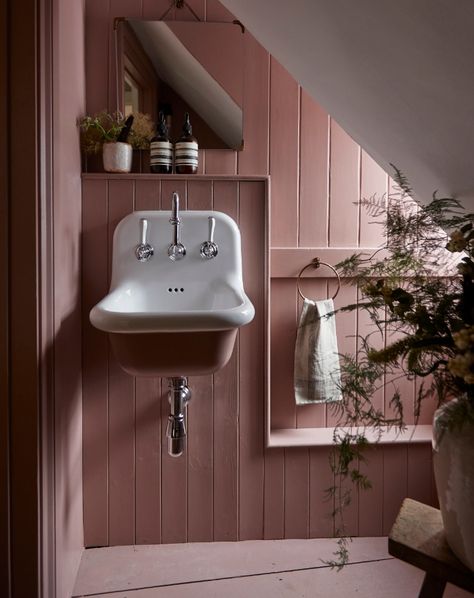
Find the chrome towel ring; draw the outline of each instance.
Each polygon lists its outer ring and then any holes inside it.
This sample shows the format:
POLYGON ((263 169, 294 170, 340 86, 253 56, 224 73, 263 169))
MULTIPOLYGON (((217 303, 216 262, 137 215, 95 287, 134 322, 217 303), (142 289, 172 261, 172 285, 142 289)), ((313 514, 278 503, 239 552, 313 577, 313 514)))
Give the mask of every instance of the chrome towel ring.
POLYGON ((297 279, 297 289, 300 296, 303 300, 308 299, 302 292, 300 288, 300 282, 301 276, 305 270, 311 267, 316 269, 323 265, 329 267, 333 271, 337 278, 338 286, 336 291, 332 298, 334 300, 338 294, 340 290, 341 286, 341 282, 340 277, 337 271, 334 267, 327 263, 321 261, 320 259, 316 257, 308 264, 302 268, 298 274, 297 279))

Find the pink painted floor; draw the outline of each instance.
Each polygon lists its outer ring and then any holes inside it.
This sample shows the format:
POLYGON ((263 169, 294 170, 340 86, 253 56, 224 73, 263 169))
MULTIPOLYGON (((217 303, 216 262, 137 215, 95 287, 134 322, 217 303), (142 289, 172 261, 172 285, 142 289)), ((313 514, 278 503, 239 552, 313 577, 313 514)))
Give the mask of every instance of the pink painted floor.
MULTIPOLYGON (((132 598, 275 598, 298 597, 305 598, 332 597, 409 598, 417 596, 423 579, 423 572, 387 555, 387 538, 354 538, 350 548, 350 564, 338 573, 325 566, 322 560, 330 558, 334 547, 334 541, 325 539, 307 540, 253 541, 229 543, 203 543, 151 546, 134 546, 88 549, 84 553, 72 597, 132 598)), ((473 595, 448 584, 443 598, 460 598, 473 595)))

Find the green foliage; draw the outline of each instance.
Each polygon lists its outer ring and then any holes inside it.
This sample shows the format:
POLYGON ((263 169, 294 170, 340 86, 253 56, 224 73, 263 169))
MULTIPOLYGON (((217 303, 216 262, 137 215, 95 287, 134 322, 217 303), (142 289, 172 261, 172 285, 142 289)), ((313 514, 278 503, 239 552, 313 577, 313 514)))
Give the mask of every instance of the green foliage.
MULTIPOLYGON (((79 124, 81 137, 81 147, 87 154, 91 154, 100 152, 104 143, 117 141, 118 138, 125 124, 126 117, 119 111, 111 113, 103 111, 91 116, 86 115, 79 120, 79 124)), ((133 122, 127 142, 131 144, 134 149, 149 149, 150 141, 154 134, 154 126, 150 116, 142 113, 135 113, 133 122)))
POLYGON ((106 142, 111 142, 116 141, 125 123, 125 117, 119 112, 110 113, 103 111, 92 116, 85 116, 79 121, 79 125, 81 134, 81 147, 88 154, 97 153, 102 150, 102 145, 106 142))
POLYGON ((331 463, 336 484, 327 491, 335 506, 333 511, 338 539, 338 548, 329 564, 339 570, 348 561, 348 548, 343 517, 353 487, 360 491, 371 486, 360 468, 367 450, 367 432, 379 440, 385 430, 405 428, 403 404, 397 385, 398 379, 418 380, 418 389, 415 401, 415 418, 419 415, 423 400, 436 397, 439 405, 455 396, 462 397, 466 406, 447 416, 442 425, 454 426, 474 415, 474 214, 467 213, 456 199, 433 197, 429 204, 419 207, 410 197, 412 190, 403 174, 395 168, 395 180, 399 188, 394 194, 380 198, 372 197, 361 202, 371 216, 383 221, 387 243, 370 257, 356 253, 335 266, 341 274, 360 290, 358 301, 339 310, 365 312, 372 324, 370 334, 357 336, 357 354, 341 356, 341 388, 343 400, 333 408, 338 418, 331 463), (389 407, 386 412, 373 401, 374 394, 385 388, 385 402, 389 407))

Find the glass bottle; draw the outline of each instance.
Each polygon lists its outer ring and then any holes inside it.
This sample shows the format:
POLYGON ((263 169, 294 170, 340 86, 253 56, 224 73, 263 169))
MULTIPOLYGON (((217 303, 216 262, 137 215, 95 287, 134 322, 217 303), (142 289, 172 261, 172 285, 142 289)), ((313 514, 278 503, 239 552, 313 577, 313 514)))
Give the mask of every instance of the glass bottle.
POLYGON ((175 144, 175 172, 178 174, 196 174, 198 167, 198 146, 197 139, 192 134, 192 128, 190 121, 189 113, 185 112, 185 120, 181 136, 175 144))
POLYGON ((157 132, 150 143, 150 170, 154 173, 169 174, 172 172, 173 154, 173 146, 169 139, 167 127, 163 112, 159 112, 159 121, 157 125, 157 132))

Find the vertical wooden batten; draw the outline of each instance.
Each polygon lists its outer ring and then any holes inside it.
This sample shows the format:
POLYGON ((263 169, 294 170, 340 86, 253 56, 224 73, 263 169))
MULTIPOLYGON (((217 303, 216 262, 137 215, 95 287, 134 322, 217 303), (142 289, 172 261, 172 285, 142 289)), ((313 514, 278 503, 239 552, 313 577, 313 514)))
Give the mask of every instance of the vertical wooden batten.
MULTIPOLYGON (((135 507, 135 544, 156 544, 161 542, 161 428, 159 424, 161 412, 161 381, 156 379, 139 378, 135 380, 135 507)), ((161 204, 160 181, 147 180, 137 182, 135 192, 135 210, 147 210, 160 209, 161 204)))
POLYGON ((328 245, 327 233, 328 211, 328 179, 329 175, 328 160, 329 117, 327 113, 310 98, 303 89, 301 93, 300 144, 300 208, 299 231, 299 245, 303 247, 324 247, 328 245))
POLYGON ((291 76, 276 60, 271 58, 270 98, 270 173, 273 182, 272 203, 274 217, 271 234, 271 242, 272 246, 292 247, 297 245, 298 233, 298 169, 299 147, 299 89, 297 83, 291 76))
POLYGON ((54 336, 51 350, 54 357, 54 440, 55 462, 55 526, 56 592, 57 598, 70 595, 83 550, 82 416, 81 269, 81 161, 77 120, 85 112, 84 35, 85 7, 84 1, 68 0, 53 0, 53 96, 51 101, 53 146, 53 212, 54 336))
MULTIPOLYGON (((166 429, 169 412, 169 405, 167 396, 168 390, 167 380, 162 378, 161 383, 162 392, 161 401, 161 421, 160 419, 162 444, 161 448, 162 472, 161 518, 162 543, 179 543, 186 542, 188 537, 188 451, 179 459, 169 456, 167 449, 166 429)), ((176 181, 171 178, 161 181, 161 205, 163 210, 171 210, 172 192, 179 192, 181 209, 187 209, 187 197, 188 187, 185 178, 176 181)))
MULTIPOLYGON (((192 399, 188 407, 188 437, 187 450, 188 468, 187 483, 188 501, 187 508, 188 530, 188 541, 212 541, 214 534, 213 523, 214 507, 213 503, 214 441, 213 437, 214 431, 214 396, 213 375, 190 377, 188 381, 192 392, 192 399)), ((187 210, 212 210, 213 204, 212 181, 198 181, 188 180, 187 210)))
POLYGON ((83 346, 82 357, 83 391, 83 430, 87 430, 89 442, 84 442, 83 451, 83 465, 85 474, 83 482, 84 502, 84 533, 89 545, 96 546, 107 545, 109 541, 108 526, 108 396, 108 340, 89 324, 89 311, 107 292, 108 287, 107 260, 107 235, 103 233, 106 229, 108 213, 107 206, 107 181, 103 180, 95 181, 83 181, 82 248, 82 339, 83 346))
MULTIPOLYGON (((108 362, 108 407, 109 453, 108 458, 109 502, 109 541, 111 545, 133 544, 135 540, 135 430, 135 386, 133 378, 124 372, 115 359, 109 343, 108 362)), ((107 222, 109 283, 111 274, 113 233, 119 221, 134 210, 135 183, 130 180, 111 180, 108 185, 108 218, 107 222)))
MULTIPOLYGON (((213 528, 215 541, 234 541, 238 539, 239 531, 238 505, 239 433, 239 353, 240 340, 238 335, 232 357, 226 367, 214 374, 213 378, 214 400, 212 417, 214 429, 213 440, 213 528)), ((223 211, 237 221, 239 217, 238 202, 239 187, 234 182, 220 181, 215 181, 213 185, 213 205, 215 210, 223 211)))
POLYGON ((254 305, 256 314, 254 320, 240 331, 239 369, 240 411, 239 464, 239 502, 240 540, 261 538, 263 534, 264 486, 264 436, 262 432, 264 421, 264 404, 260 401, 265 392, 266 323, 265 318, 265 269, 267 242, 265 226, 266 210, 265 202, 261 201, 264 190, 262 183, 250 182, 241 182, 239 186, 239 221, 242 237, 242 256, 244 279, 244 287, 254 305))

